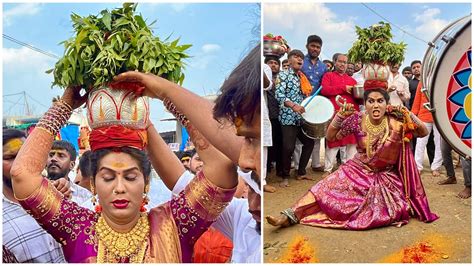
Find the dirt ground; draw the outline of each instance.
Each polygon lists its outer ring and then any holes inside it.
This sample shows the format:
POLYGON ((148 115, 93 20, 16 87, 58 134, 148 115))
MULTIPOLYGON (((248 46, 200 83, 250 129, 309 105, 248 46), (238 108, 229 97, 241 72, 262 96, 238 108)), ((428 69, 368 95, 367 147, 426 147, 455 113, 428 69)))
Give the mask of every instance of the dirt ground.
MULTIPOLYGON (((471 199, 461 199, 455 196, 464 188, 462 173, 460 166, 456 169, 457 184, 439 186, 436 182, 446 177, 444 167, 440 177, 433 177, 428 169, 428 161, 426 157, 425 164, 425 169, 422 173, 422 179, 432 211, 440 216, 438 220, 430 224, 424 223, 412 218, 408 224, 399 228, 393 226, 374 229, 366 231, 353 231, 321 228, 302 225, 295 225, 288 228, 278 229, 263 221, 264 247, 264 262, 278 262, 284 253, 288 251, 288 244, 297 236, 303 236, 314 249, 314 254, 318 262, 334 263, 334 262, 347 263, 398 262, 408 247, 412 247, 420 242, 427 241, 439 256, 431 258, 431 262, 454 263, 471 263, 471 199)), ((281 178, 276 177, 274 170, 267 177, 267 183, 276 187, 276 193, 264 193, 264 215, 278 215, 281 210, 289 207, 313 185, 320 180, 322 173, 313 171, 309 168, 306 172, 317 180, 314 181, 290 179, 290 187, 284 188, 278 187, 281 178)))

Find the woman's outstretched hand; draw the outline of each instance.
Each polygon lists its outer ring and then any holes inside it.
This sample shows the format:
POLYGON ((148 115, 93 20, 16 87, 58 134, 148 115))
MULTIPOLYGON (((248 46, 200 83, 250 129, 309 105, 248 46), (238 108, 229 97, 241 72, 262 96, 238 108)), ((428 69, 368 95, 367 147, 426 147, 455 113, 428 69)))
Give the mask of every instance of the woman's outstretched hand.
POLYGON ((166 97, 167 91, 173 83, 167 80, 152 74, 148 73, 143 73, 136 71, 127 71, 129 72, 122 73, 114 77, 114 82, 137 82, 143 85, 145 88, 143 95, 150 97, 155 98, 162 100, 166 97))

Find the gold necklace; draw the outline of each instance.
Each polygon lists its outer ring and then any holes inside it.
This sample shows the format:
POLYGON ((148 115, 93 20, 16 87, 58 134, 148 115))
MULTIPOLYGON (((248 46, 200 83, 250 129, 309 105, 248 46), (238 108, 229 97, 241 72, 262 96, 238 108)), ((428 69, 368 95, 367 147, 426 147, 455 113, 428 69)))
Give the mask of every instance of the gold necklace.
POLYGON ((128 258, 128 263, 141 263, 143 262, 148 242, 149 230, 149 221, 146 213, 142 213, 136 225, 132 229, 132 230, 126 233, 120 233, 113 230, 106 222, 101 214, 95 227, 95 229, 98 240, 98 246, 97 263, 111 263, 126 262, 128 258))
POLYGON ((387 138, 389 133, 388 126, 388 120, 386 116, 384 116, 384 117, 380 124, 376 125, 372 124, 369 118, 369 115, 366 115, 365 120, 365 125, 367 132, 366 151, 367 157, 371 157, 373 152, 372 151, 372 147, 374 146, 375 142, 379 140, 381 135, 383 134, 383 136, 381 142, 383 143, 386 139, 387 138))

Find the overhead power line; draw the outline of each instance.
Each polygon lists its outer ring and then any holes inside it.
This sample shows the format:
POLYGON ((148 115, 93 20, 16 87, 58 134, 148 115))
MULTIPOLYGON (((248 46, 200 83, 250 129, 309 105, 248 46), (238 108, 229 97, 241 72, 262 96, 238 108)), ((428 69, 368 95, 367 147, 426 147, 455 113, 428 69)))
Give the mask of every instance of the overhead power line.
POLYGON ((34 51, 38 52, 42 54, 56 59, 60 59, 61 58, 56 55, 35 47, 31 45, 24 42, 18 40, 12 37, 5 34, 3 34, 3 38, 18 44, 22 46, 30 49, 34 51))
POLYGON ((393 23, 386 18, 381 15, 373 9, 364 3, 360 3, 376 15, 378 16, 387 22, 391 25, 397 28, 403 32, 404 33, 432 47, 434 47, 434 45, 432 42, 424 40, 408 32, 399 26, 393 23))

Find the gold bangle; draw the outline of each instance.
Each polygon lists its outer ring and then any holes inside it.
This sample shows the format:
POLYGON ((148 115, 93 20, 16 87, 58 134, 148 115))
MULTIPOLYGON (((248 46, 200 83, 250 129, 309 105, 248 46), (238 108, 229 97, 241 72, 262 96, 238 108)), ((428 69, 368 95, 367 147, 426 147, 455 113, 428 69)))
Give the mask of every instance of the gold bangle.
POLYGON ((68 103, 61 99, 58 101, 58 102, 64 105, 71 111, 73 110, 72 106, 68 104, 68 103))

